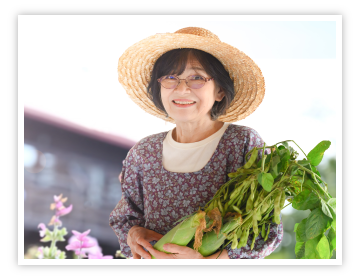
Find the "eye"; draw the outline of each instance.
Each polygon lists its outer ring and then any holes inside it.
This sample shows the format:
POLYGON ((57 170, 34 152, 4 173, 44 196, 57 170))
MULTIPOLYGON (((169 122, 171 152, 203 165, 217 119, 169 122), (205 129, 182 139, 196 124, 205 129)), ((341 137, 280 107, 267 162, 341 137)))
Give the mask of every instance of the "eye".
POLYGON ((203 80, 204 78, 202 76, 198 75, 193 75, 189 78, 192 80, 203 80))
POLYGON ((176 77, 173 75, 168 75, 163 77, 165 78, 163 79, 176 80, 176 77))

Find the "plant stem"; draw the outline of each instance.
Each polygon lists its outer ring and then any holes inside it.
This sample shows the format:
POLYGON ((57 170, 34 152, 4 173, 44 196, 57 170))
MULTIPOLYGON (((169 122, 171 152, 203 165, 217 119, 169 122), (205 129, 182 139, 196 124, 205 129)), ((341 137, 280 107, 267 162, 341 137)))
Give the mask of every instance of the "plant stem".
POLYGON ((302 193, 302 188, 304 181, 305 175, 305 171, 303 171, 303 179, 301 185, 301 191, 302 193))
MULTIPOLYGON (((54 225, 53 238, 51 242, 50 251, 50 255, 52 251, 55 247, 57 239, 56 238, 57 234, 57 230, 58 226, 56 225, 54 225)), ((53 257, 52 255, 50 256, 55 258, 55 254, 53 257)))
POLYGON ((282 141, 275 144, 271 146, 268 146, 264 147, 264 149, 269 148, 271 148, 275 146, 284 142, 292 142, 302 151, 306 158, 307 159, 308 159, 306 154, 305 153, 300 147, 294 140, 284 140, 286 141, 282 141))
POLYGON ((264 155, 266 143, 264 141, 264 146, 262 152, 262 172, 264 172, 265 157, 264 155))
POLYGON ((281 210, 288 206, 289 205, 293 203, 291 201, 290 203, 283 207, 281 210))
POLYGON ((319 178, 319 179, 323 181, 320 176, 315 173, 311 170, 310 170, 295 162, 293 163, 296 165, 301 169, 309 173, 310 174, 314 174, 314 176, 319 178))
POLYGON ((297 145, 297 143, 293 140, 288 140, 291 141, 302 151, 306 158, 307 159, 308 159, 306 154, 304 152, 300 147, 301 146, 297 145))
POLYGON ((325 190, 321 187, 316 178, 315 176, 314 178, 315 182, 318 187, 322 190, 329 200, 331 198, 325 190))

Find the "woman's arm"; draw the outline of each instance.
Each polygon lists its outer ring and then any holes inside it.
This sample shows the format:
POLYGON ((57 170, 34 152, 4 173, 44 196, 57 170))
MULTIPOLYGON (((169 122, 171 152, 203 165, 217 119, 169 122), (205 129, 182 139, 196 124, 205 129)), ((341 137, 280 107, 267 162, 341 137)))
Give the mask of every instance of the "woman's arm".
POLYGON ((142 196, 142 165, 139 159, 136 155, 136 149, 137 145, 135 145, 129 152, 126 158, 123 162, 122 170, 119 179, 121 184, 122 196, 119 202, 111 213, 109 219, 110 226, 114 231, 118 238, 120 246, 121 253, 127 257, 132 257, 132 251, 128 243, 128 233, 132 227, 137 226, 144 227, 145 223, 144 214, 144 208, 142 196))

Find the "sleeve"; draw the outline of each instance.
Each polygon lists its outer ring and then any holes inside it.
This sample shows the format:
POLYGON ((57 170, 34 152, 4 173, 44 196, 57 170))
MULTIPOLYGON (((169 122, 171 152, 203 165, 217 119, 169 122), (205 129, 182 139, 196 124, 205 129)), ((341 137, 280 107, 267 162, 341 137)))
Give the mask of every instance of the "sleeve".
POLYGON ((127 238, 128 232, 133 225, 138 225, 143 227, 145 224, 143 198, 143 176, 141 160, 140 156, 136 153, 136 144, 129 152, 126 158, 123 162, 123 165, 121 173, 119 177, 121 185, 122 197, 110 215, 109 220, 110 227, 112 228, 118 238, 120 246, 121 253, 128 258, 132 256, 130 248, 127 243, 127 238))
MULTIPOLYGON (((280 214, 280 224, 272 223, 270 225, 270 230, 268 238, 265 242, 260 233, 255 240, 255 245, 252 251, 250 248, 252 241, 253 235, 251 234, 249 235, 248 242, 246 246, 239 249, 231 249, 231 244, 225 247, 228 253, 230 259, 262 259, 271 254, 280 244, 282 240, 283 236, 283 227, 281 218, 280 214)), ((239 153, 244 156, 239 156, 234 160, 231 172, 235 172, 238 168, 244 165, 246 161, 245 156, 249 151, 255 147, 264 147, 264 142, 258 133, 258 132, 251 128, 245 127, 244 131, 241 131, 239 136, 244 143, 243 153, 239 153)), ((262 151, 259 151, 258 159, 262 157, 262 151)), ((269 154, 271 150, 266 149, 264 154, 269 154)))

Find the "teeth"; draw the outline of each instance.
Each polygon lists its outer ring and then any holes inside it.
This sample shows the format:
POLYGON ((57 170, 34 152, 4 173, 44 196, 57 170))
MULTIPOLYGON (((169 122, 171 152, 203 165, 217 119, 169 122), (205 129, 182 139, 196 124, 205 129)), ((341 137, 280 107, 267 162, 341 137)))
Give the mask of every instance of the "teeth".
POLYGON ((179 104, 192 104, 196 102, 184 102, 174 101, 174 103, 179 104))

